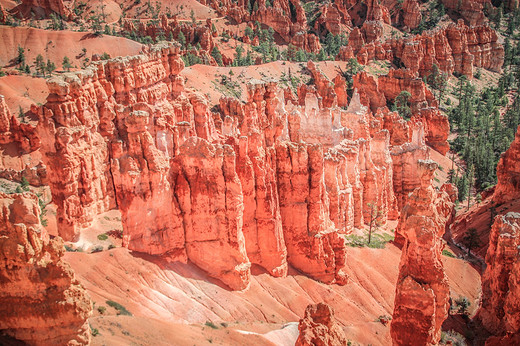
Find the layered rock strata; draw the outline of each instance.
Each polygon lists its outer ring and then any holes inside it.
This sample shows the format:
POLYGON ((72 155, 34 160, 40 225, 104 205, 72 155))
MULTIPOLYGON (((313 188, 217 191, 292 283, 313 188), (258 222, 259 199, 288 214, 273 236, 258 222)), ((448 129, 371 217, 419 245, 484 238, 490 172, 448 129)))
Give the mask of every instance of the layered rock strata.
POLYGON ((352 31, 348 46, 341 48, 338 59, 345 60, 355 57, 362 65, 374 60, 388 60, 418 73, 421 77, 429 75, 432 71, 434 63, 440 70, 449 74, 454 73, 473 78, 474 68, 482 68, 497 72, 501 71, 504 59, 504 48, 498 41, 498 37, 495 31, 486 25, 469 27, 460 21, 456 24, 451 24, 444 28, 403 39, 390 39, 384 42, 369 42, 357 28, 352 31))
POLYGON ((449 287, 447 278, 441 258, 441 254, 443 246, 442 239, 448 220, 452 212, 455 195, 451 193, 451 186, 444 185, 438 193, 432 185, 432 177, 438 165, 432 161, 419 161, 418 172, 421 178, 421 186, 414 190, 402 212, 396 232, 396 241, 403 239, 404 244, 402 252, 394 306, 393 318, 391 324, 391 334, 394 344, 399 345, 413 344, 430 345, 437 345, 440 339, 442 324, 448 315, 449 305, 449 287))
POLYGON ((90 341, 90 330, 87 320, 92 311, 92 304, 86 292, 76 279, 70 266, 62 260, 64 249, 63 243, 60 238, 50 239, 39 220, 40 212, 37 196, 29 192, 21 194, 0 194, 0 274, 2 278, 0 282, 0 330, 3 334, 32 345, 66 344, 87 345, 90 341))
MULTIPOLYGON (((226 98, 220 100, 220 113, 212 113, 204 95, 184 89, 184 80, 179 74, 183 67, 179 47, 174 44, 158 44, 139 56, 94 62, 87 70, 54 78, 48 82, 51 92, 45 105, 40 108, 38 131, 42 139, 42 150, 57 211, 59 233, 68 240, 76 240, 82 227, 87 226, 94 215, 113 208, 121 209, 124 232, 123 244, 132 250, 161 256, 173 261, 191 261, 233 289, 242 289, 248 286, 251 263, 258 264, 275 276, 285 276, 289 265, 314 278, 327 283, 345 283, 347 279, 343 271, 346 259, 343 235, 369 221, 368 203, 376 204, 383 216, 383 221, 398 218, 398 204, 404 203, 408 192, 418 186, 419 182, 410 180, 414 175, 415 164, 406 162, 408 153, 414 151, 413 160, 429 158, 425 142, 425 126, 419 118, 408 124, 384 107, 374 114, 363 104, 357 92, 349 102, 345 91, 333 84, 311 63, 307 66, 314 76, 315 86, 301 85, 295 98, 275 82, 253 82, 249 84, 247 102, 226 98)), ((342 78, 334 79, 341 85, 342 78)))

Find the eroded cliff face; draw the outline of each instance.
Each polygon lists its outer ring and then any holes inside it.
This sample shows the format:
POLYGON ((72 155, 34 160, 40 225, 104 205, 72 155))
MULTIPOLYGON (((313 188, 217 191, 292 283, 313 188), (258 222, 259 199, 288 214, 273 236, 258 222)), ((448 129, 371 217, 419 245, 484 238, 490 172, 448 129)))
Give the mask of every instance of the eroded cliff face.
POLYGON ((42 14, 42 10, 45 16, 55 13, 65 18, 72 17, 71 2, 67 0, 23 0, 19 6, 16 10, 20 10, 23 13, 27 15, 42 14))
POLYGON ((401 39, 390 39, 383 42, 369 42, 356 27, 351 33, 348 46, 342 48, 338 58, 344 60, 354 57, 363 65, 373 60, 386 60, 398 62, 414 73, 418 73, 422 77, 430 74, 435 63, 442 71, 450 74, 455 73, 466 75, 469 79, 473 78, 474 68, 478 67, 499 72, 503 64, 504 58, 504 47, 499 43, 497 33, 487 25, 483 25, 468 27, 461 20, 456 24, 452 24, 434 31, 401 39))
POLYGON ((485 328, 500 339, 503 338, 502 342, 507 343, 508 338, 512 336, 518 337, 520 333, 520 253, 520 213, 511 212, 504 215, 500 215, 495 218, 491 231, 489 245, 486 256, 486 269, 483 276, 482 287, 482 306, 478 316, 485 328))
POLYGON ((40 140, 36 133, 34 123, 25 122, 21 122, 20 119, 12 114, 7 106, 4 96, 0 94, 0 144, 7 144, 14 143, 19 147, 22 152, 28 152, 36 150, 40 147, 40 140))
POLYGON ((436 162, 420 160, 418 166, 418 172, 421 179, 421 186, 414 190, 402 212, 396 232, 396 242, 402 241, 404 243, 402 252, 394 306, 394 311, 390 331, 394 344, 401 345, 411 344, 436 345, 440 340, 442 324, 448 315, 449 305, 449 287, 447 278, 441 259, 441 254, 443 246, 442 239, 447 222, 451 215, 454 204, 455 196, 452 186, 444 185, 439 192, 432 185, 432 178, 437 166, 436 162))
POLYGON ((61 259, 64 251, 63 243, 60 238, 50 240, 39 219, 40 212, 37 196, 29 192, 21 194, 0 194, 0 274, 2 278, 0 282, 0 330, 7 335, 31 345, 67 344, 86 345, 90 343, 90 330, 87 320, 92 311, 92 304, 86 292, 76 279, 70 266, 61 259))
MULTIPOLYGON (((40 122, 38 128, 54 201, 58 207, 58 226, 60 234, 67 240, 75 240, 94 215, 116 207, 121 211, 124 231, 123 244, 132 250, 161 256, 173 261, 191 261, 233 289, 242 289, 248 286, 251 263, 258 264, 275 276, 285 276, 289 264, 311 277, 327 283, 345 283, 347 278, 343 271, 346 259, 343 235, 369 221, 368 203, 376 205, 383 215, 383 221, 396 218, 409 193, 421 183, 414 178, 417 160, 429 158, 425 128, 434 116, 414 118, 408 123, 386 108, 385 103, 371 104, 368 95, 381 92, 377 83, 365 77, 351 100, 341 88, 342 76, 335 77, 336 85, 330 82, 311 61, 308 67, 315 81, 315 86, 301 85, 294 97, 275 82, 254 82, 249 85, 247 102, 226 98, 220 100, 220 113, 212 113, 205 95, 184 89, 184 82, 179 74, 183 67, 179 47, 173 44, 159 44, 138 56, 95 62, 86 70, 51 79, 48 84, 51 91, 46 104, 39 109, 40 122)), ((418 110, 430 107, 423 93, 423 101, 417 101, 418 110)))
POLYGON ((500 204, 510 201, 520 196, 520 126, 518 126, 514 141, 511 144, 509 149, 505 152, 502 155, 497 166, 497 183, 493 197, 493 202, 500 204))
POLYGON ((300 320, 298 328, 299 330, 299 335, 295 345, 298 346, 310 346, 317 345, 338 346, 347 344, 347 339, 341 327, 336 321, 334 315, 334 310, 326 304, 322 303, 307 306, 304 317, 300 320))

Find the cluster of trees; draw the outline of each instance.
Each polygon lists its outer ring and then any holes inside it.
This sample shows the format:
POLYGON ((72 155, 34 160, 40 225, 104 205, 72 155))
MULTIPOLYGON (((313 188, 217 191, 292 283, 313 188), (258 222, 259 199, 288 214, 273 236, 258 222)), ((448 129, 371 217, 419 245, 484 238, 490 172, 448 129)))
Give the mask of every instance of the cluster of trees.
MULTIPOLYGON (((449 111, 449 115, 451 127, 457 134, 456 139, 451 143, 452 147, 464 160, 467 166, 464 174, 451 170, 450 177, 459 189, 459 200, 461 201, 468 197, 473 186, 478 190, 485 189, 496 184, 496 167, 502 152, 508 149, 515 135, 516 129, 520 122, 520 97, 517 91, 520 86, 520 42, 511 45, 512 34, 505 41, 505 55, 504 72, 501 76, 497 87, 488 87, 477 93, 474 86, 463 76, 459 78, 455 94, 460 102, 449 111)), ((515 21, 515 15, 511 14, 508 20, 515 21)))
POLYGON ((43 57, 41 54, 37 54, 39 55, 35 58, 35 67, 37 75, 39 75, 45 77, 52 74, 52 73, 56 68, 55 64, 48 59, 46 63, 43 57))
POLYGON ((25 50, 22 46, 18 46, 17 52, 16 63, 18 65, 17 69, 22 72, 24 72, 30 74, 30 66, 26 63, 25 50))
POLYGON ((275 43, 274 34, 274 30, 271 26, 267 29, 262 29, 261 24, 257 21, 256 21, 253 29, 247 26, 245 30, 245 35, 249 37, 251 41, 256 37, 258 37, 259 45, 252 47, 253 50, 261 55, 262 61, 264 63, 279 60, 281 57, 281 53, 278 47, 275 43))

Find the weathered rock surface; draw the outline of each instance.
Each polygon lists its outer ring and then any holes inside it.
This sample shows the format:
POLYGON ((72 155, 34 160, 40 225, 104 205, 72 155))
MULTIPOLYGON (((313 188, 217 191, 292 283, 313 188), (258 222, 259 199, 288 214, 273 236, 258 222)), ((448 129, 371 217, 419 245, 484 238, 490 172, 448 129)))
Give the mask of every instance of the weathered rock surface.
MULTIPOLYGON (((54 78, 48 82, 51 91, 46 104, 39 109, 39 132, 54 200, 57 208, 59 234, 68 240, 76 240, 80 229, 88 225, 93 216, 113 208, 121 210, 124 231, 123 244, 132 250, 161 256, 173 261, 191 261, 234 290, 248 287, 251 263, 259 265, 275 276, 285 276, 290 265, 313 278, 328 283, 345 283, 347 278, 343 271, 346 259, 343 235, 369 221, 368 203, 376 205, 383 215, 383 221, 396 218, 409 193, 421 183, 414 179, 417 159, 428 159, 425 130, 434 115, 418 117, 408 123, 386 108, 386 97, 396 97, 366 76, 357 81, 360 91, 349 100, 344 88, 345 80, 338 76, 336 85, 326 78, 312 62, 308 66, 316 85, 301 85, 295 97, 280 88, 276 82, 250 82, 247 103, 226 97, 220 100, 220 114, 211 112, 209 103, 204 95, 184 89, 184 82, 179 74, 183 67, 179 47, 174 44, 160 44, 147 49, 142 55, 94 62, 87 70, 54 78), (371 94, 379 94, 381 98, 371 100, 371 94)), ((414 95, 414 110, 434 105, 427 93, 422 89, 414 95)), ((437 142, 442 142, 442 136, 434 131, 437 142)), ((440 126, 439 133, 448 129, 440 126)))
POLYGON ((504 343, 508 337, 520 334, 520 227, 520 214, 511 212, 496 217, 491 229, 489 246, 486 257, 486 269, 483 276, 482 287, 482 306, 478 316, 484 327, 494 335, 504 337, 504 343))
POLYGON ((459 2, 458 0, 442 0, 443 5, 448 9, 460 14, 467 24, 472 26, 484 24, 487 20, 483 10, 485 5, 491 6, 491 1, 487 0, 471 0, 463 1, 459 2))
POLYGON ((419 3, 415 0, 405 0, 402 4, 402 11, 403 23, 406 27, 410 29, 414 29, 418 27, 422 19, 422 15, 420 11, 419 3))
POLYGON ((334 311, 329 305, 322 303, 307 306, 304 317, 300 320, 298 328, 299 330, 299 335, 295 346, 312 346, 317 345, 338 346, 347 344, 347 339, 341 327, 336 321, 334 317, 334 311))
POLYGON ((520 126, 519 126, 516 133, 515 138, 510 147, 507 151, 503 153, 497 166, 497 177, 498 181, 493 196, 493 202, 500 204, 519 198, 520 194, 520 126))
POLYGON ((64 0, 23 0, 19 7, 21 7, 17 10, 20 10, 28 15, 32 13, 32 15, 36 14, 40 15, 43 11, 43 15, 47 16, 54 13, 58 14, 64 18, 67 18, 72 15, 71 9, 72 5, 70 1, 64 0))
POLYGON ((21 122, 20 119, 12 114, 7 106, 4 96, 0 94, 0 144, 5 144, 16 143, 22 152, 28 152, 36 150, 40 147, 40 141, 35 130, 35 125, 28 122, 21 122))
POLYGON ((451 215, 454 204, 453 195, 447 192, 448 188, 445 184, 439 193, 432 187, 432 177, 438 165, 432 161, 419 161, 418 172, 421 178, 421 186, 414 190, 402 212, 396 232, 396 241, 399 242, 399 238, 404 239, 395 299, 393 318, 391 324, 391 334, 394 344, 401 345, 411 344, 432 345, 438 344, 441 334, 441 327, 448 314, 449 304, 449 287, 447 278, 441 259, 441 254, 443 246, 442 239, 448 219, 451 215))
MULTIPOLYGON (((389 60, 402 65, 422 77, 430 74, 435 63, 445 73, 456 73, 465 75, 469 78, 473 78, 474 67, 478 67, 494 71, 500 71, 504 60, 504 48, 498 41, 498 37, 495 31, 486 25, 468 27, 460 20, 457 24, 451 24, 446 27, 440 28, 435 31, 400 39, 390 39, 384 42, 370 42, 356 28, 352 31, 348 45, 359 62, 364 65, 373 60, 389 60)), ((350 58, 344 47, 337 58, 341 59, 350 58)))
POLYGON ((0 330, 8 336, 32 345, 66 344, 87 345, 90 341, 90 330, 87 320, 92 311, 92 304, 84 289, 75 278, 72 270, 68 264, 61 259, 64 251, 63 243, 60 238, 50 240, 39 219, 40 211, 36 195, 29 193, 7 195, 0 192, 0 277, 0 330))

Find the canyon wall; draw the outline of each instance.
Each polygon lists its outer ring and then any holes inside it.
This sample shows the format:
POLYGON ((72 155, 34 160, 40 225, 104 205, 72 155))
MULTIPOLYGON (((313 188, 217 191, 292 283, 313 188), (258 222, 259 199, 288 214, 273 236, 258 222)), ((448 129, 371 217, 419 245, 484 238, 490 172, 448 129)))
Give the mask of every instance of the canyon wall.
POLYGON ((501 155, 497 168, 497 184, 493 196, 493 201, 499 205, 517 198, 520 196, 520 127, 519 125, 515 137, 508 150, 501 155))
POLYGON ((401 213, 401 217, 396 232, 396 242, 404 243, 400 262, 393 316, 390 331, 394 344, 401 345, 411 344, 432 345, 439 344, 442 324, 448 315, 449 305, 449 287, 447 278, 441 259, 441 254, 443 246, 442 239, 448 219, 451 215, 456 195, 451 185, 444 185, 439 192, 432 186, 433 175, 438 165, 433 161, 420 161, 418 167, 418 173, 421 178, 421 186, 413 191, 401 213))
POLYGON ((87 320, 92 311, 92 304, 86 292, 76 279, 70 266, 62 260, 64 249, 63 243, 60 238, 50 239, 40 222, 40 210, 36 195, 26 192, 22 194, 0 194, 0 277, 0 330, 8 336, 32 345, 66 344, 87 345, 90 341, 90 330, 87 320))
MULTIPOLYGON (((289 265, 314 278, 327 283, 345 283, 347 278, 343 271, 346 257, 343 235, 369 221, 369 202, 381 211, 383 220, 396 219, 410 192, 421 183, 414 178, 418 159, 429 159, 426 128, 435 116, 415 118, 408 123, 385 107, 373 107, 366 95, 373 91, 374 82, 359 83, 360 91, 349 101, 343 91, 327 80, 311 61, 308 66, 315 80, 315 86, 301 85, 294 99, 275 82, 253 82, 248 85, 248 97, 246 102, 224 97, 220 101, 220 113, 212 113, 205 95, 184 89, 184 80, 179 74, 183 67, 179 45, 163 43, 146 50, 142 55, 95 62, 86 70, 55 77, 48 81, 50 93, 46 104, 37 111, 40 118, 38 129, 54 201, 57 205, 59 234, 66 240, 77 240, 81 229, 89 224, 95 215, 114 208, 121 210, 124 231, 122 244, 132 250, 160 256, 173 261, 192 262, 233 289, 242 289, 248 287, 251 263, 258 264, 275 276, 285 276, 289 265), (347 109, 338 107, 339 103, 348 105, 347 109)), ((418 97, 417 108, 423 110, 435 105, 418 97)), ((341 86, 342 76, 334 80, 341 86)))
POLYGON ((482 285, 482 306, 479 312, 478 317, 484 327, 494 335, 499 337, 495 339, 502 339, 502 344, 511 344, 508 338, 514 336, 518 339, 520 332, 520 234, 520 213, 511 212, 504 215, 500 215, 495 218, 490 235, 490 241, 486 257, 486 269, 483 276, 482 285))
POLYGON ((346 60, 355 57, 362 65, 374 60, 388 60, 417 73, 422 77, 428 75, 432 72, 434 63, 442 71, 450 74, 454 73, 466 76, 472 80, 475 68, 482 68, 500 73, 504 60, 504 47, 499 43, 497 33, 487 25, 483 25, 468 27, 460 20, 457 24, 451 24, 442 28, 406 38, 396 39, 389 39, 384 42, 368 42, 358 29, 353 30, 350 37, 348 46, 342 47, 337 59, 346 60))

